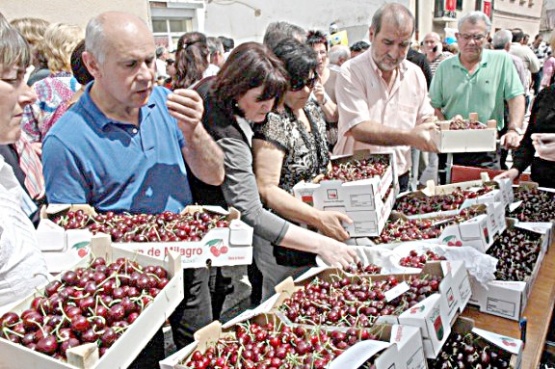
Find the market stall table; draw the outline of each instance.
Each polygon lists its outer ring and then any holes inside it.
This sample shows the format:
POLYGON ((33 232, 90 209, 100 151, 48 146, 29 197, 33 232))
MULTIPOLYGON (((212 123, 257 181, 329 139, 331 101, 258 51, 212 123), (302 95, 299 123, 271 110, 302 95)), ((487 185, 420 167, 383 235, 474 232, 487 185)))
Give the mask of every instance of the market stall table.
MULTIPOLYGON (((540 270, 529 297, 528 302, 523 314, 527 319, 526 344, 523 352, 522 369, 533 369, 539 366, 553 312, 555 300, 555 252, 553 249, 555 242, 553 242, 550 250, 545 256, 540 270)), ((476 327, 512 337, 520 338, 520 331, 518 322, 488 314, 480 312, 476 307, 467 307, 462 315, 475 320, 476 327)))

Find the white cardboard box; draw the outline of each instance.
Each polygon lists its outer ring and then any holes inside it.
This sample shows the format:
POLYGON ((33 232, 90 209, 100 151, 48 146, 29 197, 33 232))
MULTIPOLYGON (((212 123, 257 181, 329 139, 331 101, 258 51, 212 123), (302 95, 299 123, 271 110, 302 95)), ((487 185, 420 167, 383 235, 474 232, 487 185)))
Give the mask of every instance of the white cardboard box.
POLYGON ((452 332, 464 336, 471 332, 476 336, 477 336, 474 344, 480 348, 488 347, 494 351, 506 354, 502 357, 509 363, 510 368, 517 369, 521 368, 522 353, 524 346, 523 342, 521 340, 501 335, 474 327, 474 320, 467 318, 459 317, 454 324, 452 328, 452 332))
MULTIPOLYGON (((168 272, 170 280, 166 286, 119 339, 107 350, 105 355, 89 368, 92 369, 119 369, 127 368, 181 301, 184 297, 183 284, 183 274, 179 255, 172 254, 164 261, 143 255, 138 255, 134 252, 112 248, 108 237, 98 235, 93 238, 91 246, 96 256, 105 256, 107 261, 116 259, 120 257, 125 257, 136 261, 142 265, 159 265, 164 267, 168 272)), ((2 361, 0 368, 5 369, 37 368, 44 369, 82 369, 77 367, 29 349, 21 345, 12 343, 0 337, 0 357, 2 361)), ((35 295, 34 294, 13 305, 8 306, 1 313, 12 311, 20 313, 29 307, 31 302, 35 295)), ((76 266, 86 266, 88 262, 84 260, 76 266)))
POLYGON ((476 152, 490 152, 496 150, 497 129, 495 121, 488 122, 485 129, 473 129, 453 130, 449 129, 450 121, 439 121, 440 130, 432 131, 432 137, 440 153, 453 153, 476 152))
POLYGON ((474 278, 470 278, 472 290, 472 295, 469 303, 478 306, 480 311, 514 320, 519 320, 526 306, 529 294, 537 276, 546 250, 546 244, 547 236, 544 234, 541 247, 532 274, 523 281, 493 281, 488 283, 486 287, 479 283, 474 278))
POLYGON ((293 190, 296 197, 306 203, 320 210, 338 211, 348 215, 353 220, 353 224, 344 224, 351 237, 363 237, 379 235, 392 209, 399 188, 395 168, 394 154, 370 154, 366 151, 361 151, 352 156, 336 158, 334 162, 346 161, 363 158, 374 155, 388 155, 390 164, 382 177, 376 177, 344 183, 338 180, 324 180, 319 183, 300 182, 294 186, 293 190))
MULTIPOLYGON (((399 282, 397 289, 400 296, 409 289, 404 281, 412 275, 433 276, 441 276, 439 291, 398 316, 381 316, 376 320, 377 324, 397 324, 420 327, 423 339, 430 339, 434 351, 438 351, 446 340, 437 340, 431 332, 434 328, 431 322, 425 321, 431 310, 438 311, 440 322, 433 322, 442 326, 447 336, 450 331, 449 311, 456 313, 459 307, 458 293, 453 284, 453 277, 448 268, 443 268, 440 262, 427 263, 420 273, 412 273, 368 276, 363 277, 374 281, 385 280, 391 276, 395 276, 399 282), (417 306, 420 313, 405 314, 410 310, 417 306), (410 317, 405 319, 401 323, 401 316, 410 317), (427 311, 423 316, 422 311, 427 311), (407 288, 403 290, 403 284, 407 288), (444 269, 447 271, 444 275, 444 269)), ((356 280, 361 277, 355 276, 349 277, 339 269, 331 268, 313 268, 293 281, 291 277, 276 286, 276 294, 265 303, 264 310, 275 312, 288 324, 293 324, 279 310, 279 306, 294 292, 309 284, 316 277, 326 281, 330 281, 345 278, 356 280)), ((426 357, 431 357, 432 353, 425 350, 426 357)))
MULTIPOLYGON (((240 213, 231 207, 228 211, 216 206, 187 206, 183 212, 206 211, 228 216, 230 223, 229 228, 214 228, 208 231, 200 242, 148 242, 114 243, 114 247, 130 250, 135 250, 146 255, 163 259, 171 250, 179 253, 181 257, 183 268, 195 268, 204 267, 208 264, 215 266, 224 266, 247 265, 252 263, 253 253, 252 243, 253 237, 253 228, 240 220, 240 213)), ((67 266, 76 261, 75 252, 71 252, 72 249, 86 248, 93 234, 85 229, 75 229, 65 230, 48 219, 49 215, 65 211, 82 209, 90 214, 95 214, 94 209, 87 205, 53 205, 44 210, 37 234, 39 243, 44 249, 58 254, 44 254, 49 266, 49 270, 54 273, 59 272, 59 265, 67 266)))
MULTIPOLYGON (((388 369, 392 368, 405 369, 415 369, 426 368, 426 362, 424 357, 422 339, 419 329, 413 327, 394 325, 385 325, 378 327, 380 331, 379 340, 368 340, 357 343, 349 348, 328 364, 330 369, 358 368, 375 355, 380 354, 375 361, 376 369, 388 369)), ((178 363, 187 359, 196 349, 204 351, 209 344, 231 330, 234 325, 228 324, 223 328, 219 322, 215 322, 210 325, 196 332, 195 337, 196 341, 160 362, 160 369, 181 369, 186 368, 178 363)), ((264 314, 257 314, 241 319, 234 319, 233 324, 248 321, 255 321, 261 324, 279 318, 264 314)), ((333 330, 332 327, 326 330, 333 330)))

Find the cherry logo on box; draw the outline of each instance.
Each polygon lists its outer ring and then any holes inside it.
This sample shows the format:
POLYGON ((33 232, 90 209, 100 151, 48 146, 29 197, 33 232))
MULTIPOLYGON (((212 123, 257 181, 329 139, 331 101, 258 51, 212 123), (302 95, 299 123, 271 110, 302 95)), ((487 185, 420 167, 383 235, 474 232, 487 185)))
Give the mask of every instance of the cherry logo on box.
POLYGON ((89 252, 88 247, 90 243, 88 241, 84 241, 82 242, 76 243, 72 248, 76 250, 77 251, 77 255, 81 258, 83 258, 89 254, 89 252))
POLYGON ((504 337, 501 341, 505 346, 512 347, 516 347, 517 345, 511 338, 504 337))
POLYGON ((227 254, 229 250, 228 246, 224 244, 222 239, 214 239, 209 241, 203 246, 208 247, 210 251, 215 257, 219 257, 221 255, 227 254))
POLYGON ((410 309, 410 313, 412 314, 416 314, 424 311, 425 310, 425 306, 421 305, 423 306, 415 306, 410 309))

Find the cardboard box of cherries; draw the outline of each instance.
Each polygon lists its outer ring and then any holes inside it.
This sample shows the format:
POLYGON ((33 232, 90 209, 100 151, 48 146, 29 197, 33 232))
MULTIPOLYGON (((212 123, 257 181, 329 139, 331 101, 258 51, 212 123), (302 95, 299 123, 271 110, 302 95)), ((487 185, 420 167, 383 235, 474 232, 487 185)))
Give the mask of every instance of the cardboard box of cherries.
POLYGON ((107 235, 95 235, 91 241, 91 250, 95 257, 86 257, 72 269, 63 272, 28 297, 4 308, 0 313, 0 356, 2 360, 1 368, 82 369, 90 368, 107 369, 128 367, 184 297, 183 282, 183 271, 179 254, 170 252, 165 261, 128 250, 115 249, 107 235))
POLYGON ((182 255, 183 268, 193 268, 205 266, 209 264, 215 266, 243 265, 252 263, 252 247, 253 229, 240 220, 240 213, 232 207, 228 210, 215 206, 188 206, 180 213, 164 212, 160 214, 136 214, 107 212, 101 213, 87 205, 52 205, 42 210, 42 218, 38 228, 39 243, 43 248, 44 254, 49 256, 56 251, 66 257, 73 250, 86 248, 92 235, 102 233, 110 235, 115 247, 119 247, 162 259, 172 250, 182 255))

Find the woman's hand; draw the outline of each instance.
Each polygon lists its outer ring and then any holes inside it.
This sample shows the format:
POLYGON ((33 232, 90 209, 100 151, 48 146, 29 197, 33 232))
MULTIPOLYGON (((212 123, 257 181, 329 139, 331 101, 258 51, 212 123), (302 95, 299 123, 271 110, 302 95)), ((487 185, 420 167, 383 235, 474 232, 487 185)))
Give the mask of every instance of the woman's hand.
POLYGON ((344 229, 343 224, 344 223, 352 224, 352 220, 346 215, 342 213, 335 211, 319 211, 319 223, 317 227, 319 231, 323 234, 327 236, 335 239, 339 241, 347 241, 350 237, 349 233, 344 229))
POLYGON ((354 248, 349 247, 349 246, 329 238, 327 238, 320 243, 317 254, 321 257, 326 264, 330 266, 337 267, 345 268, 350 264, 358 262, 358 257, 354 248))
POLYGON ((513 182, 517 177, 518 179, 519 174, 520 174, 518 170, 514 168, 511 169, 506 171, 496 176, 494 179, 495 180, 508 178, 512 180, 513 182))
POLYGON ((531 139, 532 137, 532 142, 537 153, 539 157, 545 160, 551 161, 555 161, 555 134, 545 133, 540 134, 532 134, 531 139))

